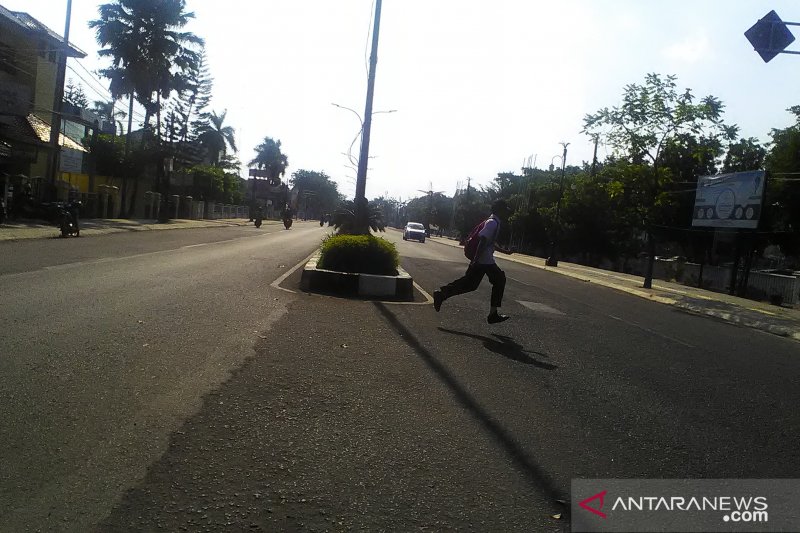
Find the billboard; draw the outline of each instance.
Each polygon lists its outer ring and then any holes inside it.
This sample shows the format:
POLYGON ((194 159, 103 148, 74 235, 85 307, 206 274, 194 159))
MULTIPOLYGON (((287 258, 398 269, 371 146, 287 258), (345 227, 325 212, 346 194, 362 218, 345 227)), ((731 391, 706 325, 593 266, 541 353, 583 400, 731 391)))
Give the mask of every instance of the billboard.
POLYGON ((698 180, 693 215, 692 226, 725 228, 756 229, 760 218, 765 181, 765 172, 760 170, 701 177, 698 180))

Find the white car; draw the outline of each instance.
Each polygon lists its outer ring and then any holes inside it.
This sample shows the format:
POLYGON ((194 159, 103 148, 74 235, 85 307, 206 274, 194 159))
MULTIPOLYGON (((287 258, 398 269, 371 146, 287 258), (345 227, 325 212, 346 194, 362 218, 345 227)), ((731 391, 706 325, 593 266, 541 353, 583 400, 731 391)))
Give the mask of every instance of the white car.
POLYGON ((403 240, 419 240, 420 244, 425 242, 426 232, 424 226, 420 223, 410 222, 406 224, 403 234, 403 240))

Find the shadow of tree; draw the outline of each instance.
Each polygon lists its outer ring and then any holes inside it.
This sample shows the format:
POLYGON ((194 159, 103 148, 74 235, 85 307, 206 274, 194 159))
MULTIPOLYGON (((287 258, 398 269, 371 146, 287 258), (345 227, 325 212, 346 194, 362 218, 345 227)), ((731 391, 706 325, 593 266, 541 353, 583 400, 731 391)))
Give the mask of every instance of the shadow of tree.
POLYGON ((437 327, 440 331, 451 334, 473 338, 482 341, 485 348, 490 351, 512 360, 547 370, 553 370, 558 368, 558 366, 537 359, 528 354, 533 354, 541 358, 549 358, 546 354, 532 350, 525 350, 524 347, 508 336, 496 334, 492 334, 492 337, 450 329, 442 327, 437 327))

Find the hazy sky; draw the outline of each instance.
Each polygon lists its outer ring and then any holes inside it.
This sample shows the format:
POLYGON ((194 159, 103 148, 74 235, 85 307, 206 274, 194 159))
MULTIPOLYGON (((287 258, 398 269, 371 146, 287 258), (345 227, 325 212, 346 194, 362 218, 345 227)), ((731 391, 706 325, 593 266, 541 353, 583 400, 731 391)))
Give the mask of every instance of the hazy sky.
MULTIPOLYGON (((797 92, 800 57, 783 53, 765 65, 742 33, 773 8, 786 21, 800 21, 800 3, 795 0, 658 0, 383 0, 374 111, 397 111, 373 116, 367 197, 386 195, 408 199, 429 188, 452 195, 458 182, 486 186, 498 172, 518 172, 527 159, 545 169, 561 151, 560 142, 569 142, 568 165, 592 160, 592 143, 581 131, 583 115, 618 104, 625 84, 642 82, 648 72, 677 75, 679 89, 690 87, 697 98, 711 93, 725 102, 725 121, 740 125, 742 135, 767 140, 770 129, 793 123, 785 108, 800 103, 797 92)), ((288 174, 299 169, 324 171, 339 183, 341 192, 353 196, 355 172, 344 155, 361 126, 355 113, 332 106, 332 101, 363 115, 373 0, 187 0, 188 9, 197 16, 188 29, 205 39, 214 84, 213 110, 228 109, 227 123, 236 128, 240 159, 245 163, 254 157, 254 148, 266 135, 280 140, 289 160, 288 174)), ((92 81, 87 74, 105 65, 96 57, 97 45, 86 21, 97 18, 97 0, 73 0, 71 41, 89 55, 81 61, 71 60, 67 75, 78 82, 78 73, 92 83, 84 90, 93 101, 109 83, 92 81)), ((61 35, 64 29, 67 0, 0 0, 8 9, 26 11, 61 35)), ((601 159, 609 152, 601 144, 598 155, 601 159)))

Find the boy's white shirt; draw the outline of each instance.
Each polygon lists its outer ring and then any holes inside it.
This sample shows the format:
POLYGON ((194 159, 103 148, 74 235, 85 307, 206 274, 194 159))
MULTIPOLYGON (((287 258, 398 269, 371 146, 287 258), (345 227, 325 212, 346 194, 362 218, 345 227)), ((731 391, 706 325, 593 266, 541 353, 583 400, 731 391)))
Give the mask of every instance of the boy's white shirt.
POLYGON ((484 249, 479 257, 477 257, 475 262, 479 264, 495 264, 494 253, 494 246, 497 233, 499 229, 499 220, 493 213, 486 221, 483 227, 479 233, 479 237, 485 237, 487 240, 487 245, 484 249))

